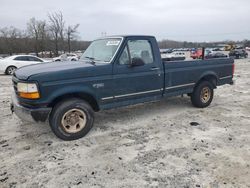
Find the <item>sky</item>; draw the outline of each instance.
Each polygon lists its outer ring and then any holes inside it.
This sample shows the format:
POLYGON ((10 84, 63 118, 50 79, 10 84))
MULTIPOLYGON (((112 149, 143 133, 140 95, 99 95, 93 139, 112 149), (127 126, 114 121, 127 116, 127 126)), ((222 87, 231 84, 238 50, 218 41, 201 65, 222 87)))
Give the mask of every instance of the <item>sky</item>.
POLYGON ((80 24, 78 31, 81 40, 91 40, 100 37, 106 33, 106 35, 135 34, 154 35, 158 40, 167 39, 182 41, 190 41, 197 42, 203 41, 207 42, 227 40, 237 40, 250 39, 250 0, 125 0, 121 1, 117 0, 44 0, 40 1, 30 0, 0 0, 0 28, 4 27, 13 26, 24 30, 30 18, 34 17, 39 20, 48 20, 47 14, 61 11, 63 15, 67 25, 71 25, 80 24))

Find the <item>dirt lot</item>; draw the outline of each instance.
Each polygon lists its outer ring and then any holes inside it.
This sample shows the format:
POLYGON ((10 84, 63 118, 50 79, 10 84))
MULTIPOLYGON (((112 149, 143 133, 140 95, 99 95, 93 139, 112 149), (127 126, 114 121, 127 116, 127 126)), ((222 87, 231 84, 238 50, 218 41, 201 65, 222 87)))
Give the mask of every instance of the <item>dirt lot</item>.
POLYGON ((250 60, 236 60, 236 84, 232 86, 228 85, 220 87, 215 91, 215 97, 210 107, 202 109, 192 107, 188 96, 170 98, 163 101, 97 113, 94 127, 90 133, 84 138, 76 141, 66 142, 57 139, 46 124, 32 124, 23 122, 10 112, 11 77, 2 75, 0 77, 0 187, 115 187, 220 187, 250 187, 250 60), (192 126, 190 122, 198 122, 192 126))

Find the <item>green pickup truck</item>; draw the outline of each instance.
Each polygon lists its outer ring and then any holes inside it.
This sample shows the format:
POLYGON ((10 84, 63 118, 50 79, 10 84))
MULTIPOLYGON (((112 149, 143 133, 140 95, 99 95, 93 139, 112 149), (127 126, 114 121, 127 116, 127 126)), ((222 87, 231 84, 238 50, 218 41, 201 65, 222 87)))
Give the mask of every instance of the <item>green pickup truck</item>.
POLYGON ((26 121, 45 122, 48 120, 52 130, 56 136, 64 140, 72 140, 80 138, 86 135, 92 127, 94 122, 94 112, 101 110, 116 108, 124 106, 147 102, 160 100, 166 97, 187 94, 190 96, 192 104, 196 107, 203 108, 208 106, 212 101, 215 87, 222 85, 233 83, 234 65, 234 60, 229 58, 223 58, 207 60, 177 61, 162 61, 158 45, 154 36, 141 36, 131 35, 129 36, 119 36, 107 37, 95 40, 91 44, 83 54, 79 61, 44 63, 20 68, 14 73, 13 78, 14 92, 12 96, 12 110, 17 116, 26 121))

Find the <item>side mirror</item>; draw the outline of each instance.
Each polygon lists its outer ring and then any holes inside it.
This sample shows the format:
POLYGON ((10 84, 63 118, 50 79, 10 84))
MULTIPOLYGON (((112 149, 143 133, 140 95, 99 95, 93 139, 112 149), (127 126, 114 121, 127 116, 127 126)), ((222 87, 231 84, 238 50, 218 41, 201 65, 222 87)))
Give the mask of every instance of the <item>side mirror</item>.
POLYGON ((140 58, 132 58, 132 63, 131 61, 130 67, 142 66, 145 65, 144 61, 140 58))

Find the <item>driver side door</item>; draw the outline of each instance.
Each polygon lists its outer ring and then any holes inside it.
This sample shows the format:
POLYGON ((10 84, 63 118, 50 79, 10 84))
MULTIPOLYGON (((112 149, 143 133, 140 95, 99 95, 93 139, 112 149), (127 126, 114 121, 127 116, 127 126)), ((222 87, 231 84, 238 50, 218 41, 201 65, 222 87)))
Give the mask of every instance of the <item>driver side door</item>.
POLYGON ((137 103, 133 100, 136 99, 141 100, 141 102, 146 101, 146 99, 151 100, 156 97, 160 97, 162 93, 162 90, 164 74, 161 72, 161 68, 159 64, 155 60, 153 53, 152 45, 150 40, 144 39, 138 40, 128 40, 126 44, 123 48, 120 56, 114 65, 113 74, 114 87, 113 88, 113 96, 116 102, 124 102, 124 104, 130 104, 137 103), (144 62, 139 65, 133 67, 131 63, 136 59, 144 62))

